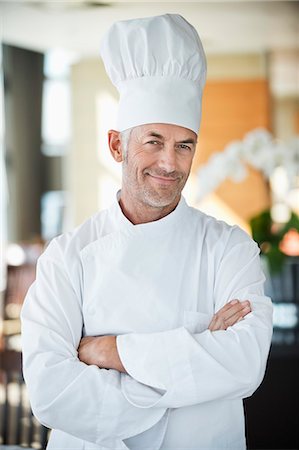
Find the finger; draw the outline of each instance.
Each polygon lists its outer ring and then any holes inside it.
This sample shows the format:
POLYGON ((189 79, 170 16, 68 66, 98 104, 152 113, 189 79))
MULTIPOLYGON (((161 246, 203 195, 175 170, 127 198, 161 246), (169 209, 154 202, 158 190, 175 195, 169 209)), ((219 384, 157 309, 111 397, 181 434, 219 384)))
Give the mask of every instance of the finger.
POLYGON ((249 306, 245 306, 241 311, 239 311, 228 319, 224 321, 226 322, 225 323, 226 327, 234 325, 236 323, 241 320, 250 312, 251 312, 251 308, 249 306))
POLYGON ((209 330, 211 331, 224 330, 225 328, 225 326, 224 322, 222 318, 216 314, 217 315, 214 315, 212 320, 209 326, 209 330))
POLYGON ((241 302, 237 299, 235 299, 231 300, 228 304, 230 305, 234 305, 239 303, 241 302))
POLYGON ((211 331, 215 331, 221 329, 222 324, 220 318, 216 315, 214 315, 211 322, 209 326, 209 330, 211 331))
POLYGON ((240 302, 243 306, 251 306, 251 305, 249 300, 245 300, 240 302))
POLYGON ((235 299, 233 299, 233 300, 224 305, 221 309, 217 311, 217 313, 221 313, 226 311, 233 307, 234 306, 240 304, 239 300, 235 299))
POLYGON ((238 319, 242 319, 245 314, 243 310, 245 307, 250 306, 250 302, 247 300, 241 302, 237 299, 233 299, 233 300, 229 302, 225 305, 219 310, 214 315, 209 325, 208 329, 211 331, 224 330, 228 327, 227 323, 231 323, 230 319, 232 316, 234 321, 237 314, 238 315, 238 319))
POLYGON ((240 306, 238 306, 238 308, 231 309, 224 313, 217 314, 218 317, 221 322, 225 324, 229 322, 231 318, 231 317, 235 317, 237 315, 242 316, 242 309, 244 309, 240 306))
POLYGON ((238 314, 240 314, 240 316, 243 316, 245 311, 248 313, 251 309, 249 302, 244 302, 244 303, 239 305, 238 308, 231 309, 228 313, 230 313, 225 317, 225 321, 227 321, 232 317, 238 314))
POLYGON ((215 329, 216 316, 214 315, 209 325, 208 329, 211 331, 215 331, 216 327, 215 329))
POLYGON ((245 307, 241 316, 237 317, 237 314, 235 317, 231 318, 232 323, 228 325, 231 326, 232 326, 237 323, 243 320, 246 316, 248 314, 251 312, 251 309, 247 307, 246 308, 245 307))
POLYGON ((243 301, 245 302, 241 302, 233 306, 229 309, 223 314, 223 317, 225 321, 229 320, 230 318, 239 312, 241 312, 244 308, 245 307, 250 307, 250 305, 249 301, 243 301))
POLYGON ((241 308, 239 300, 235 299, 234 299, 228 303, 223 307, 215 313, 210 324, 208 328, 211 331, 221 330, 226 329, 224 321, 225 321, 225 317, 229 317, 232 315, 241 308))

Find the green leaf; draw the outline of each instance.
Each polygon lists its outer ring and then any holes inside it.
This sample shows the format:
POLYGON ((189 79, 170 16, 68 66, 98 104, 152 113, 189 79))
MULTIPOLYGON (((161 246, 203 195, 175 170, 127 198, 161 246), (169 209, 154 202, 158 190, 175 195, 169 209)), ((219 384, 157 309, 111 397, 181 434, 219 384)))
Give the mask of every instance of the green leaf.
POLYGON ((267 211, 264 211, 260 214, 254 217, 250 220, 250 224, 252 232, 252 236, 255 241, 259 244, 261 244, 264 242, 271 242, 272 238, 271 227, 272 223, 272 219, 269 210, 265 210, 267 211))
POLYGON ((289 230, 294 229, 299 232, 299 216, 293 211, 288 222, 280 228, 273 221, 269 209, 262 212, 250 220, 250 224, 253 238, 260 246, 261 250, 268 262, 270 273, 274 274, 282 270, 286 255, 279 249, 279 245, 284 236, 289 230))
POLYGON ((266 259, 267 258, 270 271, 271 274, 279 273, 282 269, 285 261, 286 255, 281 252, 278 246, 279 245, 272 245, 269 250, 265 255, 266 259))

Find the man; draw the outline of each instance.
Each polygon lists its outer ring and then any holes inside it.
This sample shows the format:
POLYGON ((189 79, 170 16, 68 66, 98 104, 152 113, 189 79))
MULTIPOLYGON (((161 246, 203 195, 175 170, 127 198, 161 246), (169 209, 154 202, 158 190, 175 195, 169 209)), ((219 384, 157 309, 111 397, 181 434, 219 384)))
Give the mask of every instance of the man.
POLYGON ((189 175, 196 145, 201 113, 201 99, 206 73, 205 57, 198 35, 192 26, 177 14, 115 23, 103 39, 102 54, 107 72, 120 91, 118 130, 109 130, 108 137, 112 157, 123 166, 122 188, 111 208, 97 214, 75 230, 53 240, 38 262, 36 281, 29 291, 22 312, 24 371, 34 413, 41 422, 53 429, 48 446, 52 449, 135 449, 162 450, 245 449, 243 399, 252 394, 263 378, 271 337, 271 302, 263 293, 264 277, 260 268, 258 246, 237 227, 230 227, 188 206, 181 193, 189 175))

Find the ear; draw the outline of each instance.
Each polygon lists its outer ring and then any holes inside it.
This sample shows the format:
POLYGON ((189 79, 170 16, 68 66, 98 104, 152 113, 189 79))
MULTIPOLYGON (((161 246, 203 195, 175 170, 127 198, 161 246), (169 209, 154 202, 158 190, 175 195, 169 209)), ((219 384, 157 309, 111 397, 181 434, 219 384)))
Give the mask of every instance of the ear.
POLYGON ((120 136, 120 132, 113 130, 109 130, 108 133, 108 143, 110 151, 112 155, 112 156, 116 162, 122 162, 123 160, 122 150, 121 145, 120 136))

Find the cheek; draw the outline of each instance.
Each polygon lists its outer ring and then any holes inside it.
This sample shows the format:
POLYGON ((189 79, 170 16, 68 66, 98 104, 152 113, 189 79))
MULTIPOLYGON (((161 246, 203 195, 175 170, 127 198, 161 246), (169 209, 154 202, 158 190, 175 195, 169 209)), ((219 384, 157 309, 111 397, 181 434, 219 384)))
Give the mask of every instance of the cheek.
POLYGON ((143 176, 143 174, 144 166, 135 158, 129 158, 126 164, 124 165, 123 170, 123 176, 129 183, 133 183, 134 184, 140 182, 143 176))
POLYGON ((156 162, 153 156, 142 153, 143 154, 134 155, 131 160, 130 165, 130 169, 134 171, 136 173, 142 173, 144 169, 150 167, 156 163, 156 162))
POLYGON ((186 174, 186 175, 190 173, 193 157, 186 156, 180 160, 178 166, 178 170, 186 174))

